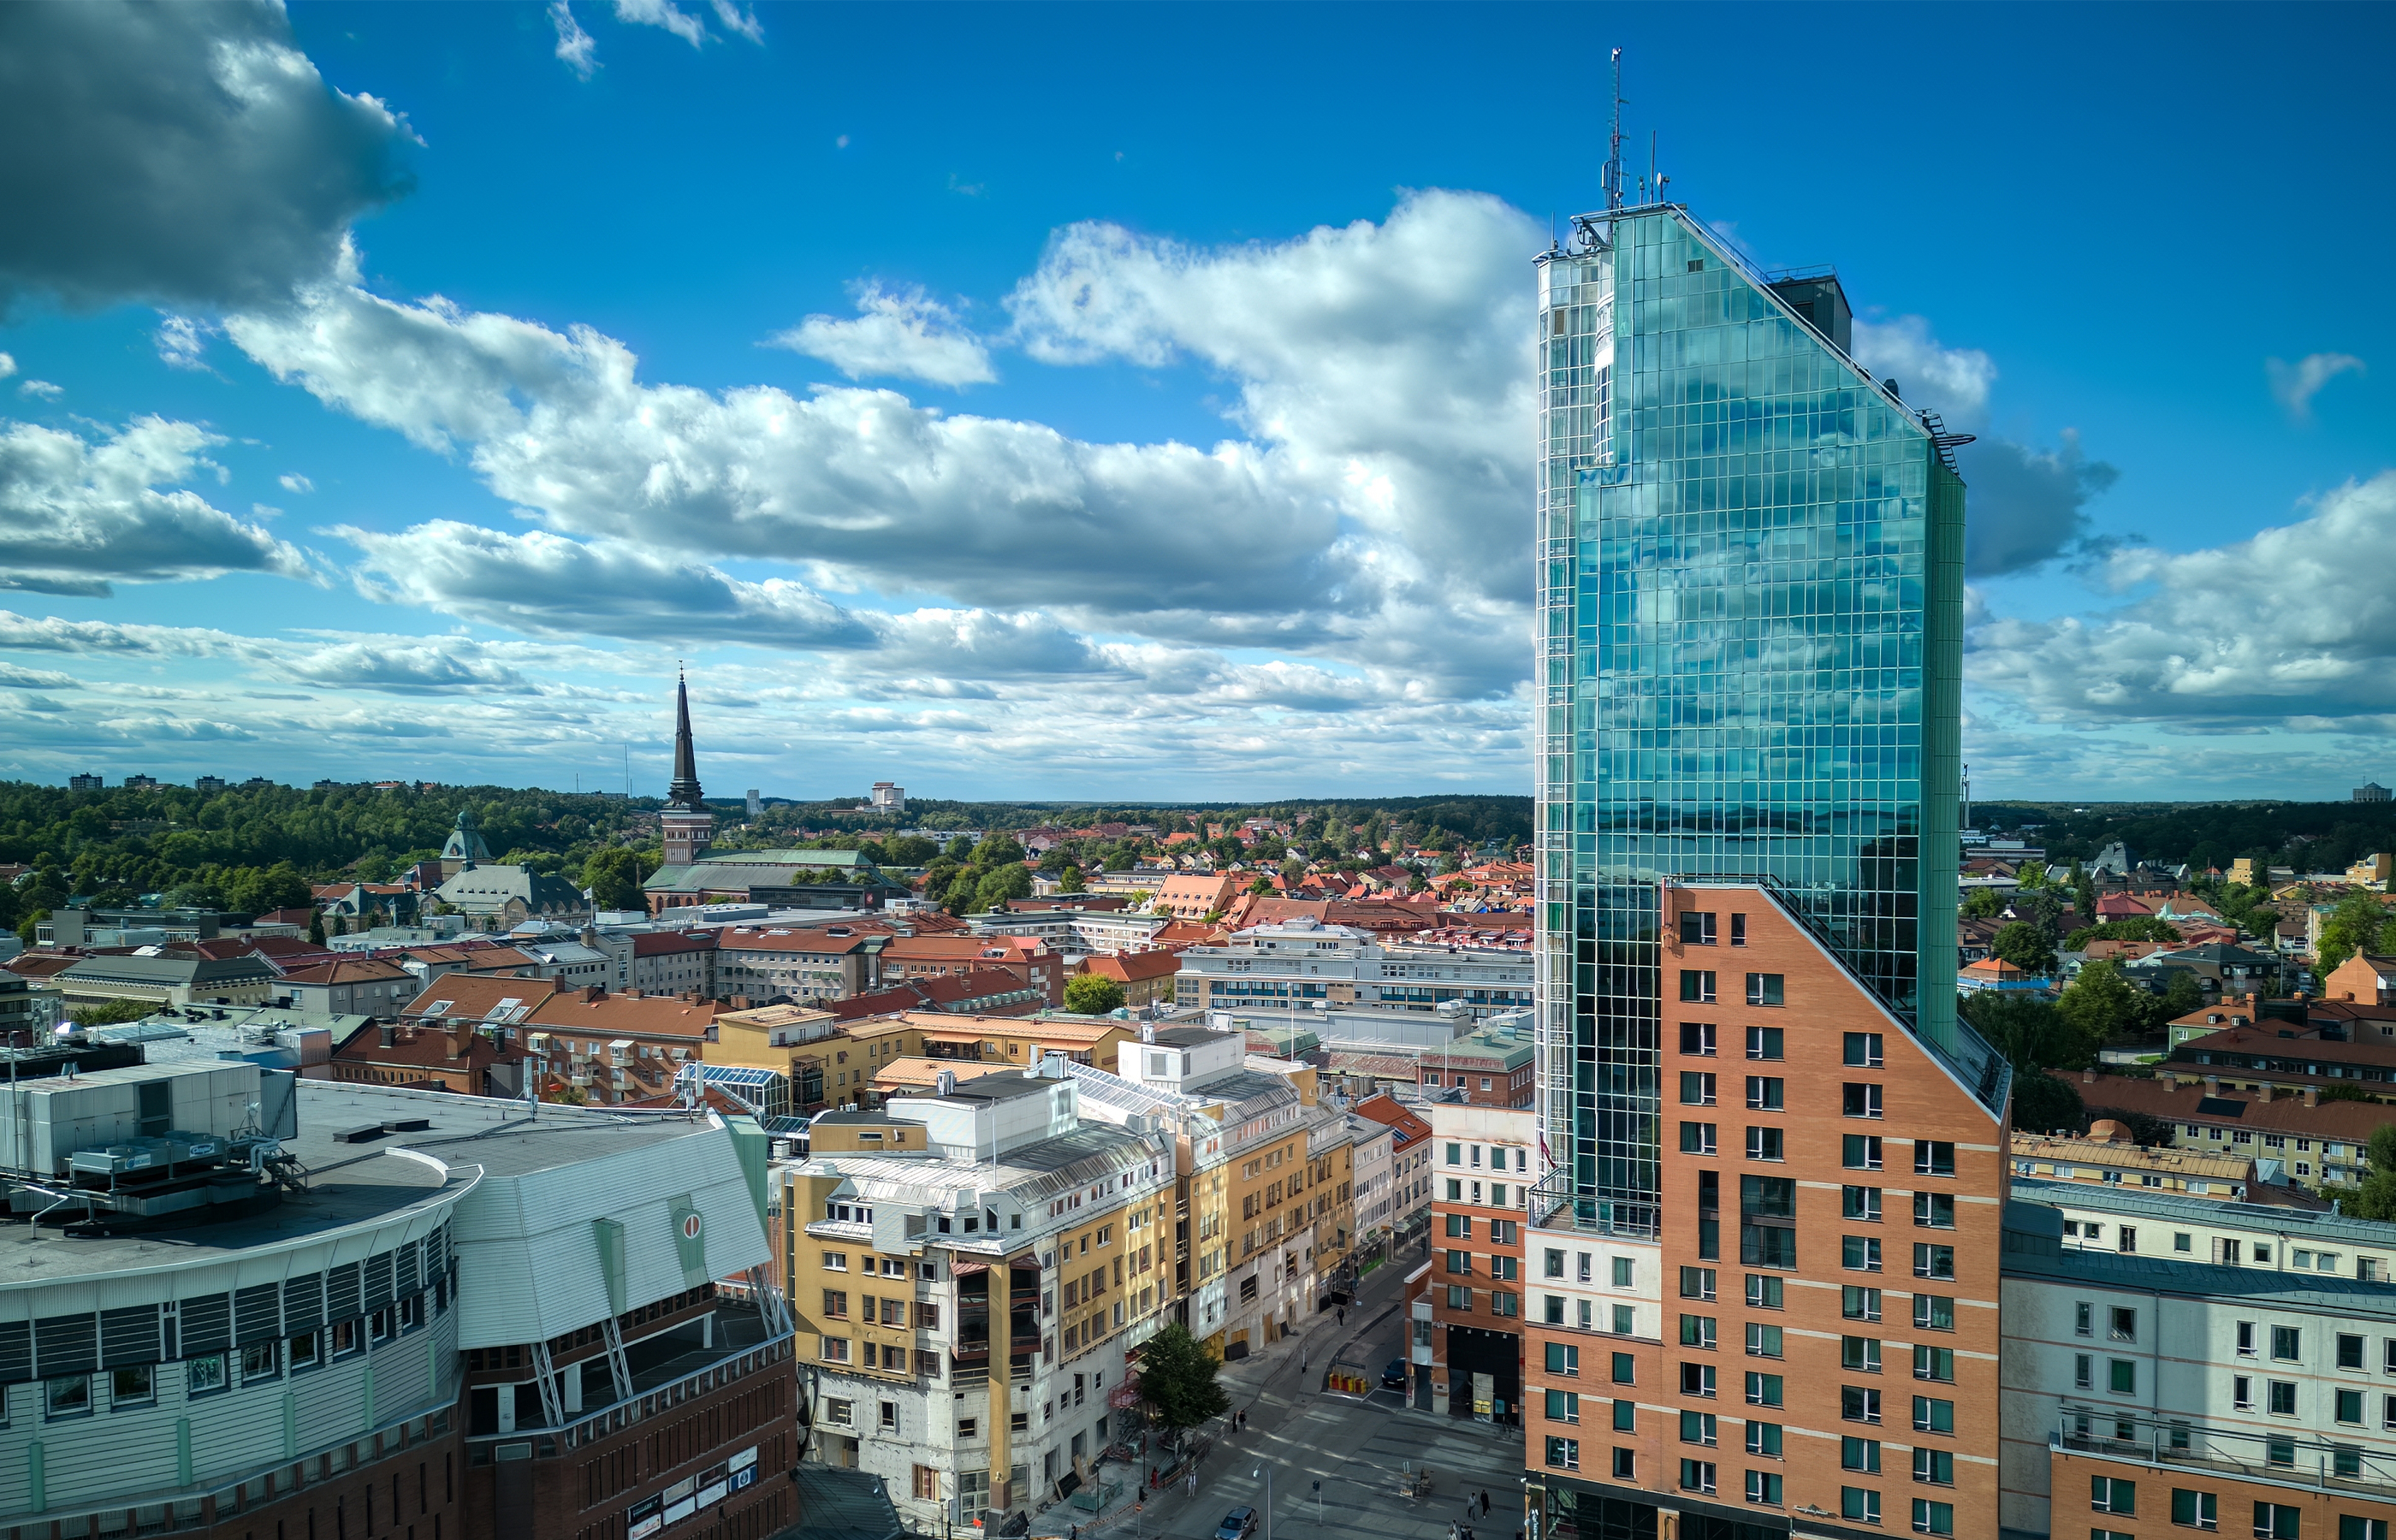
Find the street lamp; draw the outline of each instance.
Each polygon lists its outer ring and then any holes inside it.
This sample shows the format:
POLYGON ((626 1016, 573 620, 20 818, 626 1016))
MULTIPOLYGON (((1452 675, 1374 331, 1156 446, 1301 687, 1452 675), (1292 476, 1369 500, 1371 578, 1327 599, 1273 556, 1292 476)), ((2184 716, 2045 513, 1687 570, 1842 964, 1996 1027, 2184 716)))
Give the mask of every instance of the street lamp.
POLYGON ((1261 1478, 1265 1485, 1263 1540, 1271 1540, 1272 1525, 1272 1487, 1271 1467, 1259 1465, 1254 1472, 1251 1479, 1261 1478))

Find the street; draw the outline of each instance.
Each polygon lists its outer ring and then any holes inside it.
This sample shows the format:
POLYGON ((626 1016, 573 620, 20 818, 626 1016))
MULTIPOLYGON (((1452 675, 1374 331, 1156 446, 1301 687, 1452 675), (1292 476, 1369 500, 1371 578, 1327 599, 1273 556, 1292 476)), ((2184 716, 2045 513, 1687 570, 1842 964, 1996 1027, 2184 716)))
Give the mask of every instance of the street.
MULTIPOLYGON (((1149 1494, 1140 1513, 1124 1511, 1078 1525, 1082 1536, 1163 1536, 1177 1540, 1207 1540, 1231 1508, 1265 1506, 1268 1468, 1271 1491, 1270 1530, 1260 1523, 1253 1540, 1293 1540, 1368 1534, 1390 1540, 1446 1540, 1451 1522, 1469 1522, 1479 1540, 1509 1540, 1522 1526, 1522 1444, 1519 1431, 1441 1417, 1403 1407, 1400 1393, 1378 1390, 1364 1399, 1321 1391, 1322 1373, 1335 1354, 1378 1383, 1382 1366, 1404 1353, 1405 1324, 1401 1301, 1404 1275, 1421 1263, 1423 1247, 1416 1244, 1369 1276, 1344 1325, 1327 1315, 1303 1338, 1224 1368, 1219 1380, 1249 1422, 1244 1432, 1224 1433, 1225 1420, 1200 1431, 1215 1440, 1193 1498, 1178 1487, 1149 1494), (1401 1472, 1427 1465, 1432 1473, 1431 1492, 1419 1499, 1400 1495, 1401 1472), (1490 1514, 1465 1519, 1465 1493, 1490 1494, 1490 1514)), ((1088 1517, 1057 1506, 1033 1518, 1032 1535, 1065 1535, 1088 1517)))

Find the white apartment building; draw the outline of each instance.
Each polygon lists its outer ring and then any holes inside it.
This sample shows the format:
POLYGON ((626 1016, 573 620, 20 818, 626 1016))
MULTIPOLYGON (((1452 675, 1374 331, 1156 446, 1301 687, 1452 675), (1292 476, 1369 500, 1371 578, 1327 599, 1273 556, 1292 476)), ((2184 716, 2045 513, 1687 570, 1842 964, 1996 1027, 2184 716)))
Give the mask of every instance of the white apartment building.
POLYGON ((1143 912, 1034 908, 969 917, 968 923, 975 935, 1006 935, 1039 940, 1054 951, 1111 955, 1150 949, 1155 936, 1172 923, 1169 917, 1143 912))
POLYGON ((1192 947, 1184 951, 1175 996, 1178 1007, 1230 1011, 1284 1007, 1375 1005, 1386 1009, 1430 1012, 1443 1005, 1473 1017, 1530 1007, 1533 1002, 1532 961, 1527 952, 1384 941, 1370 933, 1302 916, 1238 932, 1225 947, 1192 947))
POLYGON ((1375 1245, 1393 1232, 1398 1211, 1396 1167, 1393 1154, 1394 1128, 1351 1113, 1347 1120, 1352 1141, 1354 1241, 1359 1247, 1375 1245))

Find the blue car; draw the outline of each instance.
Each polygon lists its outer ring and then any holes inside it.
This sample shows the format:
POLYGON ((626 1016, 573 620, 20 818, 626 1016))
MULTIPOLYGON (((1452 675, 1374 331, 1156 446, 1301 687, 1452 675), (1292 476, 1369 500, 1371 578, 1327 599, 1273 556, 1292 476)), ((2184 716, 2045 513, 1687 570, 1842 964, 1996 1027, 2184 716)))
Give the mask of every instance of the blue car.
POLYGON ((1391 1360, 1385 1369, 1380 1382, 1383 1388, 1402 1391, 1408 1388, 1410 1382, 1408 1369, 1404 1360, 1391 1360))
POLYGON ((1258 1520, 1255 1508, 1243 1507, 1230 1511, 1215 1533, 1214 1540, 1245 1540, 1256 1530, 1258 1520))

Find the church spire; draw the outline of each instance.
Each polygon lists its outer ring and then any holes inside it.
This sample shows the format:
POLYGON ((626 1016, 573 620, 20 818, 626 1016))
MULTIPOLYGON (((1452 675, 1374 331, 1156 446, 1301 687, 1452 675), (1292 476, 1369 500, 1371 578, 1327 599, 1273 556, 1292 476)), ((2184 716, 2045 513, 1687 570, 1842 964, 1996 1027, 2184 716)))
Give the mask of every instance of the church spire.
POLYGON ((695 770, 695 757, 686 691, 686 678, 678 666, 676 706, 676 726, 672 778, 669 790, 668 806, 697 811, 703 809, 702 792, 695 770))

